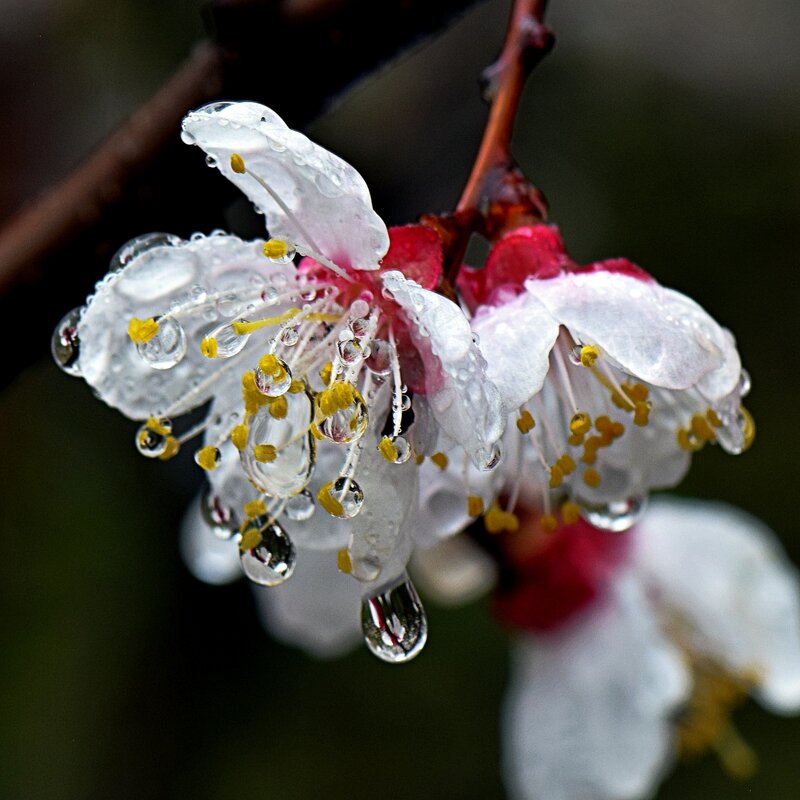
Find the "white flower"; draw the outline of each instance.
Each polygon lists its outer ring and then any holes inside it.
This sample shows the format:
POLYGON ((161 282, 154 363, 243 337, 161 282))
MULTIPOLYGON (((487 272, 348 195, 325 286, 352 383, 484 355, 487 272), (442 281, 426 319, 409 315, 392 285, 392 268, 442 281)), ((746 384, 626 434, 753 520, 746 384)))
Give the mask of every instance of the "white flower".
POLYGON ((485 378, 485 365, 461 309, 433 291, 442 265, 438 235, 420 225, 388 230, 374 211, 364 180, 350 165, 287 127, 275 113, 255 103, 217 103, 189 114, 183 122, 183 139, 206 150, 208 162, 240 187, 266 217, 271 240, 247 242, 221 232, 184 241, 161 233, 142 237, 124 246, 85 307, 69 314, 54 335, 55 360, 70 373, 82 375, 102 400, 142 423, 136 445, 146 457, 170 458, 194 436, 204 436, 194 460, 208 473, 210 488, 202 502, 202 515, 186 523, 183 551, 199 576, 216 583, 231 578, 239 550, 244 573, 256 583, 272 587, 288 579, 297 567, 300 585, 311 569, 298 563, 323 551, 331 569, 351 573, 364 597, 364 631, 373 652, 388 660, 405 660, 418 652, 425 639, 424 611, 404 571, 413 546, 418 473, 415 456, 433 455, 438 441, 459 445, 477 466, 491 466, 504 423, 498 391, 485 378), (401 632, 390 630, 392 609, 402 606, 409 616, 401 632), (179 435, 172 419, 202 409, 179 435), (307 257, 295 266, 295 252, 307 257))
POLYGON ((505 411, 513 415, 503 445, 505 483, 501 493, 541 508, 552 526, 558 502, 576 502, 591 522, 618 531, 633 523, 651 489, 673 487, 687 471, 691 454, 707 443, 717 443, 729 453, 741 453, 752 441, 754 429, 750 415, 740 406, 750 382, 742 368, 732 335, 687 296, 661 286, 635 265, 621 259, 580 267, 570 260, 555 229, 543 224, 513 231, 495 246, 483 270, 462 276, 462 286, 476 308, 472 324, 488 366, 486 375, 500 390, 505 411))
POLYGON ((512 797, 557 800, 630 800, 650 797, 677 750, 689 755, 713 746, 729 771, 743 776, 754 768, 754 756, 730 725, 730 708, 749 690, 770 709, 783 713, 800 709, 800 595, 797 577, 770 531, 754 519, 722 504, 658 499, 634 530, 631 554, 589 607, 548 633, 526 633, 517 644, 512 681, 504 711, 505 774, 512 797))

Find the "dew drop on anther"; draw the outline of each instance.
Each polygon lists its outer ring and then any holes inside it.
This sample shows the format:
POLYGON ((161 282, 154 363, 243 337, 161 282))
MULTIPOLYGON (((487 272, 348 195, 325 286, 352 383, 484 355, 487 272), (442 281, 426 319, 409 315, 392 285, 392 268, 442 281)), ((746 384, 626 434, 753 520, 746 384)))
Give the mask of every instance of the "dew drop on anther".
POLYGON ((372 653, 382 660, 391 663, 404 663, 415 657, 423 648, 427 638, 427 620, 422 604, 410 580, 406 576, 393 586, 362 600, 361 619, 365 642, 372 653))
MULTIPOLYGON (((229 358, 235 356, 243 350, 252 334, 246 333, 241 335, 237 334, 233 327, 234 323, 227 323, 219 326, 206 335, 206 340, 213 340, 216 344, 213 358, 229 358)), ((243 319, 238 319, 236 323, 243 323, 247 321, 243 319)))
POLYGON ((265 515, 249 521, 242 534, 243 542, 249 537, 256 538, 260 536, 260 542, 251 548, 241 551, 240 558, 245 575, 254 583, 264 586, 276 586, 287 580, 293 573, 296 563, 296 550, 286 531, 275 521, 265 515))
POLYGON ((361 510, 364 500, 364 495, 358 483, 353 479, 341 475, 336 481, 326 486, 332 502, 325 507, 335 516, 345 519, 350 519, 356 516, 361 510))
POLYGON ((135 439, 137 450, 147 458, 158 458, 166 452, 169 443, 168 439, 171 433, 171 422, 163 417, 162 419, 149 420, 141 426, 137 432, 135 439))
POLYGON ((80 347, 77 329, 85 307, 79 307, 71 311, 60 321, 53 334, 51 341, 51 351, 56 364, 66 373, 73 376, 81 376, 79 363, 80 347))
POLYGON ((274 358, 274 363, 266 370, 260 366, 255 369, 255 381, 257 389, 263 394, 270 397, 278 397, 284 395, 290 388, 292 381, 292 374, 288 364, 281 359, 274 358))
POLYGON ((186 334, 181 324, 171 316, 156 317, 158 324, 158 332, 146 342, 136 345, 139 355, 146 364, 154 369, 165 370, 176 366, 183 358, 186 352, 187 346, 186 334))
POLYGON ((632 497, 627 499, 600 505, 590 505, 582 504, 583 517, 595 527, 605 531, 616 533, 624 532, 633 526, 641 517, 646 507, 646 497, 632 497))

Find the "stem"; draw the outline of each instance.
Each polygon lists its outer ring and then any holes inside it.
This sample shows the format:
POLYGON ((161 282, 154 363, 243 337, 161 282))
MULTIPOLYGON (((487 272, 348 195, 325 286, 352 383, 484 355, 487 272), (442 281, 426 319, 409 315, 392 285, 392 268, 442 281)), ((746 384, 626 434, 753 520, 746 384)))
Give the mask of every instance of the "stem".
MULTIPOLYGON (((548 0, 514 0, 503 48, 498 60, 483 74, 487 84, 486 95, 491 104, 489 115, 478 153, 469 177, 455 210, 456 234, 451 241, 443 274, 442 287, 445 293, 451 293, 471 234, 481 219, 482 207, 486 201, 497 199, 508 178, 520 182, 521 176, 515 174, 515 166, 510 147, 512 133, 523 87, 530 72, 551 49, 554 41, 552 34, 542 21, 548 0)), ((526 181, 523 191, 533 189, 526 181)))

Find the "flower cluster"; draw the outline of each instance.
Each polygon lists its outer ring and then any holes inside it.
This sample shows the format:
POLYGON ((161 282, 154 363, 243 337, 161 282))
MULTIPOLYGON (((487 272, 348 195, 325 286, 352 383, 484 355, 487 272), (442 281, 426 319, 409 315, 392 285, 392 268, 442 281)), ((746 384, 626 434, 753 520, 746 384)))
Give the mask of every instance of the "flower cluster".
POLYGON ((645 795, 671 755, 675 732, 687 752, 714 744, 734 770, 746 771, 749 754, 728 725, 728 705, 751 687, 775 709, 800 706, 800 609, 796 581, 765 533, 729 512, 658 504, 643 517, 651 489, 674 487, 688 470, 691 455, 708 443, 739 454, 753 442, 754 421, 740 403, 750 388, 731 335, 692 300, 663 286, 624 258, 582 265, 571 260, 555 227, 536 223, 512 229, 494 242, 485 266, 461 268, 455 285, 442 290, 444 253, 438 233, 422 225, 388 228, 373 210, 366 183, 352 167, 286 125, 272 110, 254 103, 215 103, 186 116, 182 137, 239 188, 266 218, 269 238, 248 242, 220 231, 183 240, 163 233, 140 237, 123 247, 85 305, 67 315, 54 333, 53 355, 65 372, 83 377, 103 401, 139 423, 135 445, 146 458, 170 459, 193 441, 194 461, 207 475, 207 489, 185 520, 181 544, 192 572, 212 584, 246 575, 255 585, 267 628, 321 656, 343 651, 361 634, 373 654, 388 662, 405 662, 421 651, 427 636, 426 613, 407 572, 409 560, 430 592, 451 601, 494 588, 494 609, 502 621, 523 632, 506 717, 508 783, 519 797, 625 798, 645 795), (580 713, 586 721, 577 735, 572 722, 580 713))

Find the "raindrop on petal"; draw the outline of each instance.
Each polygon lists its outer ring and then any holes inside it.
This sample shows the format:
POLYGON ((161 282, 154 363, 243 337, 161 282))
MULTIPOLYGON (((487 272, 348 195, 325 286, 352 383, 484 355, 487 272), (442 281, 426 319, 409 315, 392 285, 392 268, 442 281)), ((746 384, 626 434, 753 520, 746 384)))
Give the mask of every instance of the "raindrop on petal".
POLYGON ((180 238, 172 234, 156 232, 147 234, 134 238, 122 246, 112 258, 111 263, 112 270, 121 268, 125 266, 136 258, 153 249, 165 246, 177 246, 183 243, 180 238))
POLYGON ((641 517, 646 507, 646 497, 632 497, 625 500, 615 501, 600 505, 592 505, 582 504, 583 517, 595 527, 605 531, 616 533, 624 532, 633 526, 641 517))
POLYGON ((80 347, 77 329, 85 307, 79 307, 71 311, 60 321, 53 334, 51 341, 51 351, 54 359, 59 368, 69 375, 77 376, 81 374, 79 363, 80 347))
POLYGON ((249 521, 242 534, 243 538, 257 531, 261 538, 259 544, 252 548, 241 552, 240 558, 245 575, 254 583, 264 586, 276 586, 287 580, 293 573, 296 563, 296 550, 286 531, 276 522, 266 515, 249 521))
POLYGON ((184 357, 187 347, 187 341, 185 332, 181 324, 174 317, 165 316, 155 318, 158 323, 158 332, 146 342, 137 345, 138 352, 143 361, 153 369, 165 370, 176 366, 184 357))
POLYGON ((401 582, 379 593, 363 599, 361 615, 362 629, 366 643, 371 652, 382 660, 391 663, 403 663, 412 659, 422 650, 427 638, 427 620, 422 604, 410 580, 405 576, 401 582))

